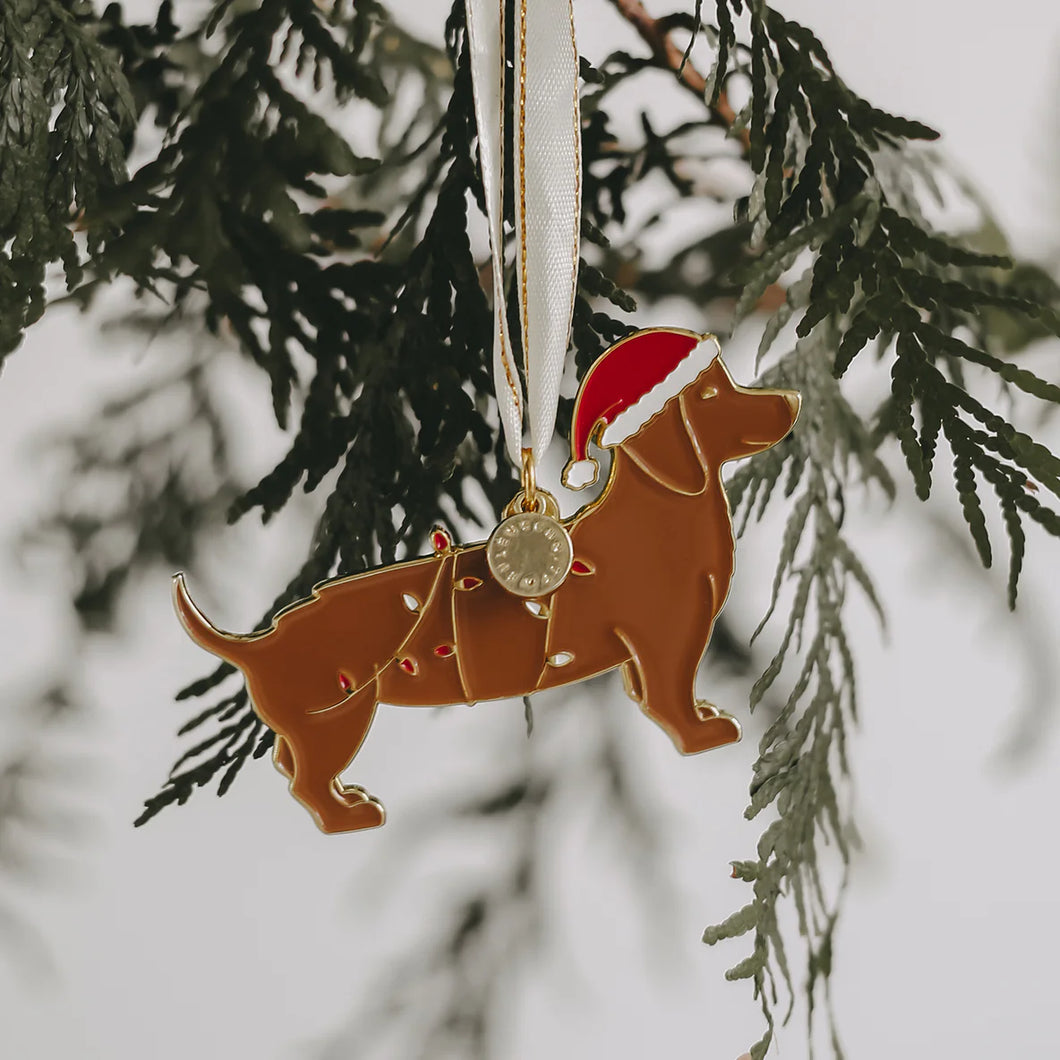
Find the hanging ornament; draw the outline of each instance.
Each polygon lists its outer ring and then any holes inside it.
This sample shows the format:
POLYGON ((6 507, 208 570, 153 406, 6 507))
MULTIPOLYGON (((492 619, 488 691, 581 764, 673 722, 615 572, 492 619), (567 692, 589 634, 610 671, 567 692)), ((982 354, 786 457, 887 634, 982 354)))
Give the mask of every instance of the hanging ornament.
POLYGON ((564 484, 577 489, 596 482, 600 468, 589 445, 612 451, 610 469, 601 494, 569 519, 561 519, 556 500, 536 483, 535 465, 552 437, 576 280, 580 159, 575 50, 569 0, 517 0, 515 18, 516 263, 531 445, 522 445, 523 398, 505 323, 501 195, 503 69, 502 4, 469 0, 468 16, 482 167, 493 254, 495 317, 494 379, 510 457, 521 467, 522 487, 488 542, 458 547, 441 527, 431 534, 432 555, 320 584, 307 599, 282 610, 269 629, 242 637, 217 630, 191 601, 182 574, 174 577, 174 602, 181 621, 196 643, 242 670, 256 714, 275 732, 274 762, 324 832, 352 831, 383 824, 385 811, 371 795, 338 779, 359 749, 379 705, 433 706, 518 697, 619 669, 627 692, 686 755, 738 741, 737 721, 694 696, 695 674, 730 586, 735 540, 719 470, 725 462, 766 450, 788 434, 800 409, 796 392, 741 387, 732 382, 713 336, 662 328, 635 332, 609 349, 589 370, 576 398, 564 484))
POLYGON ((695 673, 729 589, 735 543, 720 471, 722 463, 766 450, 787 435, 798 413, 799 397, 791 391, 744 388, 732 383, 712 337, 658 328, 634 333, 607 351, 587 374, 576 400, 566 481, 584 485, 595 480, 598 466, 588 447, 592 441, 612 451, 610 470, 602 495, 559 525, 572 550, 561 585, 531 594, 510 591, 483 543, 457 548, 441 528, 432 533, 433 555, 320 584, 309 598, 282 611, 268 630, 243 637, 219 632, 192 603, 181 574, 173 580, 177 613, 195 642, 241 669, 258 716, 276 733, 274 762, 290 778, 292 791, 328 833, 383 824, 383 807, 359 788, 342 786, 337 779, 360 747, 379 702, 400 706, 439 705, 518 697, 620 668, 627 692, 686 755, 737 741, 741 731, 735 719, 694 698, 695 673))

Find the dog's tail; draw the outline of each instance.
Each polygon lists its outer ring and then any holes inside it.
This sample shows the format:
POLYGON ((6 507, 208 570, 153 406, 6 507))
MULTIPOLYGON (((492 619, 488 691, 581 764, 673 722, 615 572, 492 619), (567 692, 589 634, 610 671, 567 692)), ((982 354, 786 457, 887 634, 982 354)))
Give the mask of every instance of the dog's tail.
POLYGON ((206 650, 237 666, 242 666, 247 657, 247 649, 267 634, 259 633, 246 636, 226 633, 218 629, 207 619, 190 598, 186 587, 183 572, 173 575, 173 599, 176 612, 182 624, 193 640, 206 650))

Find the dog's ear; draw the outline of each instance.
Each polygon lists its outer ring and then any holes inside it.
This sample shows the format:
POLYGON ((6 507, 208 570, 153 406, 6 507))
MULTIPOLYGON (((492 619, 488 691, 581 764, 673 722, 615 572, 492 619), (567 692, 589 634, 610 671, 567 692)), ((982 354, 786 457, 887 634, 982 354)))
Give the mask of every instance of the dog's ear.
POLYGON ((659 414, 654 417, 635 434, 623 441, 620 446, 645 473, 669 489, 681 494, 696 495, 705 489, 707 472, 693 432, 686 421, 682 403, 679 396, 670 400, 659 414))

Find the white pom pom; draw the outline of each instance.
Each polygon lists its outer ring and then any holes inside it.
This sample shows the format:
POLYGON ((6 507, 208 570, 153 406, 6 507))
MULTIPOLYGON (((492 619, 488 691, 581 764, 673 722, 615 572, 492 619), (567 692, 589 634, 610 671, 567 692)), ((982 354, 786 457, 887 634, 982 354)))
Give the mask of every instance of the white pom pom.
POLYGON ((596 482, 599 468, 597 462, 592 458, 568 463, 564 470, 562 478, 563 484, 568 488, 576 490, 584 488, 596 482))

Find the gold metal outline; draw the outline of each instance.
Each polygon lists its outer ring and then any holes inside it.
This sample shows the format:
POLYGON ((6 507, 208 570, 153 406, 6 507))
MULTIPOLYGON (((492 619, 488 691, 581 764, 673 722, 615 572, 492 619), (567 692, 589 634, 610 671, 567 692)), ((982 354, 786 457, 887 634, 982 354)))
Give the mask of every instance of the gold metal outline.
POLYGON ((466 676, 463 664, 463 654, 460 648, 460 639, 457 616, 457 598, 458 591, 468 591, 458 589, 456 576, 457 564, 454 560, 451 582, 450 601, 450 624, 452 631, 453 643, 458 679, 465 704, 472 706, 477 702, 470 697, 466 676))

